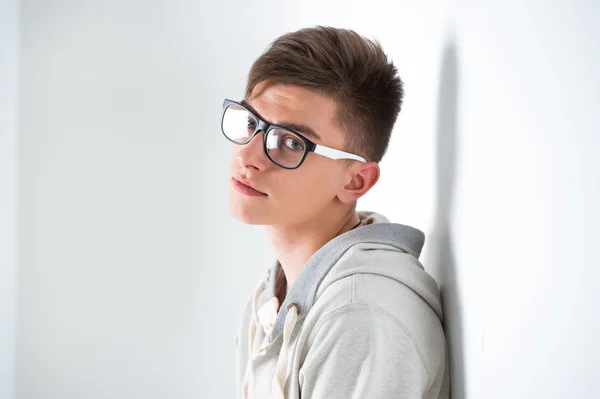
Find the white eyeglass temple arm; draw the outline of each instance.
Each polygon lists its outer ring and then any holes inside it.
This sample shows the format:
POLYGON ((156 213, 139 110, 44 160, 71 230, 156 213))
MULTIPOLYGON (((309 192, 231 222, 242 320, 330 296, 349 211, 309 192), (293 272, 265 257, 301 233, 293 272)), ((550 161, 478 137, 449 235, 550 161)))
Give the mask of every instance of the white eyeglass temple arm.
POLYGON ((363 158, 357 155, 320 145, 317 144, 314 150, 315 153, 328 157, 332 159, 350 159, 357 160, 361 162, 366 163, 367 161, 363 158))

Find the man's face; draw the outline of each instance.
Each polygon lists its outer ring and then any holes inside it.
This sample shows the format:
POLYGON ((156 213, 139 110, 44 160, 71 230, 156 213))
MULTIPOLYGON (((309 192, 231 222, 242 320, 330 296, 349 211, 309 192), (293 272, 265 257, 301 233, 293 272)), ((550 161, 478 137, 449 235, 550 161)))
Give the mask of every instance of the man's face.
MULTIPOLYGON (((299 168, 291 170, 281 168, 269 160, 264 151, 263 144, 264 132, 260 131, 249 143, 242 145, 234 144, 230 168, 230 190, 229 207, 231 215, 248 224, 299 224, 323 214, 336 198, 337 194, 348 182, 350 178, 349 171, 342 160, 335 160, 310 152, 299 168), (239 191, 233 178, 247 180, 264 195, 256 196, 247 195, 239 191)), ((301 87, 278 84, 263 84, 258 85, 246 103, 262 117, 267 123, 285 126, 291 124, 307 126, 318 135, 319 139, 305 135, 313 142, 343 151, 345 142, 344 135, 334 119, 337 114, 337 105, 334 100, 301 87)), ((299 134, 305 134, 302 130, 298 129, 299 134)))

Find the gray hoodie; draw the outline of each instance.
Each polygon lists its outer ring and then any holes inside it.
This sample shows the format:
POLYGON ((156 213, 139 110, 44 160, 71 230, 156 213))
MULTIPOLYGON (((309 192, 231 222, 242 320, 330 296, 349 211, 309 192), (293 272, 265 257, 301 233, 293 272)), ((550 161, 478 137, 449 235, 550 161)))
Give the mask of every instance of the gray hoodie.
POLYGON ((406 398, 445 399, 449 397, 450 380, 448 352, 442 324, 443 316, 438 287, 435 281, 424 269, 418 259, 424 243, 424 233, 412 227, 391 222, 384 216, 375 212, 359 211, 360 226, 334 238, 314 253, 304 266, 281 306, 277 297, 279 290, 284 289, 285 279, 281 266, 277 260, 258 285, 248 302, 236 338, 237 378, 237 395, 241 398, 335 399, 340 398, 406 398))

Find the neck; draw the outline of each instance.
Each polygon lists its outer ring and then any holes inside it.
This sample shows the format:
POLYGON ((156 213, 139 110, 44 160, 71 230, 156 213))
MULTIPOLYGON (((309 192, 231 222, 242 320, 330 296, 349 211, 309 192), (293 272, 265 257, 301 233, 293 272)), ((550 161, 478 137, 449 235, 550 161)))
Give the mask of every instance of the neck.
POLYGON ((286 296, 300 273, 304 265, 313 254, 329 241, 355 227, 360 221, 355 209, 356 204, 349 209, 348 208, 335 212, 327 211, 301 224, 291 225, 265 225, 267 235, 274 249, 276 257, 281 265, 286 277, 286 296))

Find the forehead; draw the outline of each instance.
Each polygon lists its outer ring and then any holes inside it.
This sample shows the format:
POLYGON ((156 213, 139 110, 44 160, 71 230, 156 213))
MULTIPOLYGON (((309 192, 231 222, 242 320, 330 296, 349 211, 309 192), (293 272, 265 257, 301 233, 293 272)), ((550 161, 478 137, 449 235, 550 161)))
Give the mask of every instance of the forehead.
POLYGON ((335 120, 337 113, 337 104, 333 99, 305 88, 297 86, 260 82, 246 101, 264 119, 269 123, 285 126, 290 125, 296 125, 296 130, 303 134, 301 126, 306 126, 318 135, 319 139, 308 137, 319 143, 339 146, 343 144, 343 135, 335 120))

